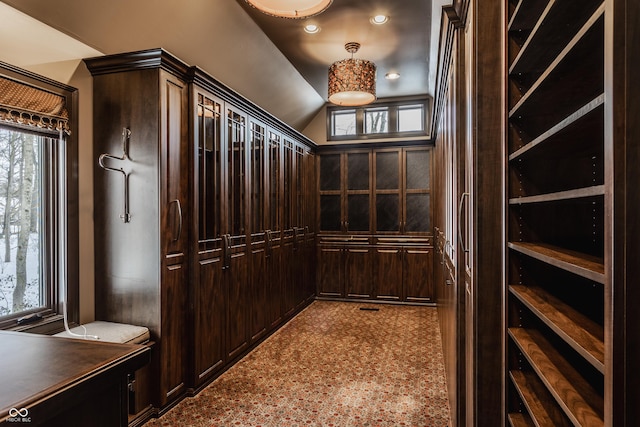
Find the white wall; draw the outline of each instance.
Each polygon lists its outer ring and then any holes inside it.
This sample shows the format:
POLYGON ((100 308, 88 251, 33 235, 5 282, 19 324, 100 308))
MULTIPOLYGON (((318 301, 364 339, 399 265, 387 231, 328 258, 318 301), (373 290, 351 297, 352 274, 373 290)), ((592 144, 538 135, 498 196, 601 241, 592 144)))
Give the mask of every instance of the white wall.
POLYGON ((80 322, 86 322, 94 319, 94 267, 93 244, 93 172, 92 127, 92 79, 81 58, 100 55, 100 52, 81 43, 0 2, 0 61, 8 63, 68 85, 78 89, 79 149, 79 227, 80 249, 79 269, 80 287, 80 322))

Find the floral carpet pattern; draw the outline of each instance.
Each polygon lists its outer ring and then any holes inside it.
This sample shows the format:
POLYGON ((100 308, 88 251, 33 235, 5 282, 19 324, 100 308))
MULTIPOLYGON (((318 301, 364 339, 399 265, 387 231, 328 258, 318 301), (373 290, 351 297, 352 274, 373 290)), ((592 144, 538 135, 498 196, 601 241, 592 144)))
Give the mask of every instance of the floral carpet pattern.
POLYGON ((151 421, 144 426, 251 427, 376 427, 380 426, 445 427, 450 423, 441 341, 435 307, 382 305, 316 301, 194 397, 185 399, 160 418, 151 421))

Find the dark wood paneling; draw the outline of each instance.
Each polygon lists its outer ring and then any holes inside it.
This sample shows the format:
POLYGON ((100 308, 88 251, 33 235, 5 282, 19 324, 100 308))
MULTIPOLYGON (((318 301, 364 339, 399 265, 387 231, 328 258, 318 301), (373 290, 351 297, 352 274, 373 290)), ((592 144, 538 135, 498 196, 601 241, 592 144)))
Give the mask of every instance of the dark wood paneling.
POLYGON ((227 321, 227 351, 228 359, 231 360, 248 348, 249 340, 248 334, 249 330, 248 326, 250 305, 248 299, 248 274, 249 270, 248 257, 246 251, 246 245, 240 247, 234 248, 231 257, 229 267, 224 273, 227 277, 225 278, 228 288, 227 311, 228 316, 227 321))
POLYGON ((433 290, 433 248, 405 248, 403 256, 403 280, 405 296, 405 301, 416 302, 429 302, 433 300, 434 291, 433 290))
POLYGON ((403 268, 402 261, 402 249, 399 247, 376 247, 375 282, 375 298, 382 300, 400 301, 402 297, 402 272, 403 268))
POLYGON ((198 262, 194 268, 193 299, 193 340, 198 342, 194 349, 194 383, 199 385, 213 375, 223 367, 226 358, 225 349, 226 309, 226 291, 223 280, 223 269, 222 251, 219 247, 217 250, 206 251, 200 254, 198 262))
POLYGON ((259 340, 266 334, 268 325, 267 293, 267 287, 268 279, 266 276, 267 269, 266 246, 266 242, 263 240, 252 243, 251 260, 251 276, 250 285, 251 293, 249 301, 251 305, 250 337, 252 342, 259 340))
POLYGON ((351 298, 371 298, 373 294, 373 266, 375 257, 375 253, 371 247, 348 247, 344 249, 345 265, 345 285, 346 297, 351 298))
POLYGON ((318 250, 318 295, 326 297, 344 297, 344 286, 343 249, 340 247, 319 245, 318 250))

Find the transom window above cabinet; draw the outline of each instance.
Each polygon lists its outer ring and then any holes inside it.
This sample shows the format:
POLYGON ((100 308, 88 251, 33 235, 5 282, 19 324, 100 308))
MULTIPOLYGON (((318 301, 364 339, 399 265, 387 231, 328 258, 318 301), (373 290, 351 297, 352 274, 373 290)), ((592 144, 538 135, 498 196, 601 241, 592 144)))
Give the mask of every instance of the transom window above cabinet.
POLYGON ((331 141, 368 139, 381 138, 401 138, 421 136, 427 136, 428 99, 424 98, 418 99, 413 98, 408 100, 379 103, 358 108, 331 107, 327 108, 327 139, 331 141))

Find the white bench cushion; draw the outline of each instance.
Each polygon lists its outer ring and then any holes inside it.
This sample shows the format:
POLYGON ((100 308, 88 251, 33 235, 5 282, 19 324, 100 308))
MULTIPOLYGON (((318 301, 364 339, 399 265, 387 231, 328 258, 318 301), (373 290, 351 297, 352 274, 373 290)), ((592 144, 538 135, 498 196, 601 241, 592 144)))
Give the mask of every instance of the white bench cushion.
POLYGON ((66 330, 53 336, 83 339, 82 335, 88 335, 87 339, 95 339, 88 336, 97 336, 100 341, 130 344, 141 344, 149 341, 150 337, 150 331, 145 327, 111 322, 99 321, 95 321, 83 325, 86 330, 81 326, 71 328, 71 332, 82 336, 71 335, 66 330))

